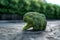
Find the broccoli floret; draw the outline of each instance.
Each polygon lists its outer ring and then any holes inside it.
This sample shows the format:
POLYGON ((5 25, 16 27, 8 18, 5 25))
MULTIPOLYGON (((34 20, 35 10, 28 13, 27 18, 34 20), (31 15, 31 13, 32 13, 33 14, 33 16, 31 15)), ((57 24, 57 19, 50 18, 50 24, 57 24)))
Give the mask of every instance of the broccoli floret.
POLYGON ((34 12, 29 12, 25 14, 23 18, 24 21, 28 23, 27 24, 23 29, 24 30, 26 30, 32 27, 33 27, 33 30, 36 30, 34 31, 39 30, 45 30, 46 28, 47 23, 45 15, 40 13, 34 12))

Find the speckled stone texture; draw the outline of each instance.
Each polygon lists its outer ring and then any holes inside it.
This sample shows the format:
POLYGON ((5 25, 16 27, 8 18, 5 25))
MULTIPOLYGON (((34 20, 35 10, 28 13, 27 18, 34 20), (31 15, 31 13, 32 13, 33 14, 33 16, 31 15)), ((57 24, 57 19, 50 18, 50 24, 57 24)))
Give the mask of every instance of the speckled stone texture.
POLYGON ((19 21, 12 20, 14 21, 0 21, 0 40, 60 40, 60 20, 53 20, 47 21, 47 26, 45 31, 22 31, 23 26, 25 26, 27 24, 23 22, 19 20, 19 21))

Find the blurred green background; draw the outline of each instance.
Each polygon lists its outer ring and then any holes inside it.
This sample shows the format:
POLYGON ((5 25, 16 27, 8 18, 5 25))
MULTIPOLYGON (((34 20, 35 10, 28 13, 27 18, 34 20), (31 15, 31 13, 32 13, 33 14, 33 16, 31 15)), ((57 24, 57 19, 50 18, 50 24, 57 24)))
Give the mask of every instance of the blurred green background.
MULTIPOLYGON (((0 0, 0 21, 3 18, 3 19, 9 19, 10 20, 11 18, 10 18, 12 14, 12 18, 13 16, 16 15, 16 18, 18 18, 18 19, 23 19, 23 15, 28 12, 39 12, 39 13, 42 13, 45 14, 47 19, 60 19, 60 6, 57 5, 55 4, 47 3, 45 0, 0 0), (4 17, 7 17, 7 18, 4 18, 4 17), (5 16, 2 15, 5 15, 5 16), (10 16, 9 16, 10 15, 10 16), (3 16, 3 17, 2 16, 3 16)), ((15 18, 15 17, 14 17, 15 18)))

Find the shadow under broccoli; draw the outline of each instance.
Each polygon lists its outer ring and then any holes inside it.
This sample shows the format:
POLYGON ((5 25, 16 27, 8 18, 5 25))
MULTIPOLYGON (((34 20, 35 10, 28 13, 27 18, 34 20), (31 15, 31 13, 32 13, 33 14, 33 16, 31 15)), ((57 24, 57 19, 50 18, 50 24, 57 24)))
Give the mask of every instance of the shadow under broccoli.
POLYGON ((29 12, 25 14, 23 18, 24 21, 28 23, 27 24, 23 29, 24 30, 26 30, 32 27, 33 27, 34 32, 35 31, 40 30, 45 30, 46 28, 47 23, 45 15, 40 13, 34 12, 29 12))

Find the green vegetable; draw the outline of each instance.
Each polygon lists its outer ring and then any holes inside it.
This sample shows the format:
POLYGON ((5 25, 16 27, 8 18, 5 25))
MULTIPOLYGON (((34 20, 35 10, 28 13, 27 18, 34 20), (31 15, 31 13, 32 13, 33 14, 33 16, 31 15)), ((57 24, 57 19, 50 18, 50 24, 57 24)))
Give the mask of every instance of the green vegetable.
POLYGON ((39 30, 45 30, 46 29, 46 25, 47 23, 45 15, 40 13, 34 12, 29 12, 25 14, 23 18, 24 21, 28 23, 27 24, 23 29, 24 30, 26 30, 32 27, 33 27, 33 29, 34 31, 39 30))

